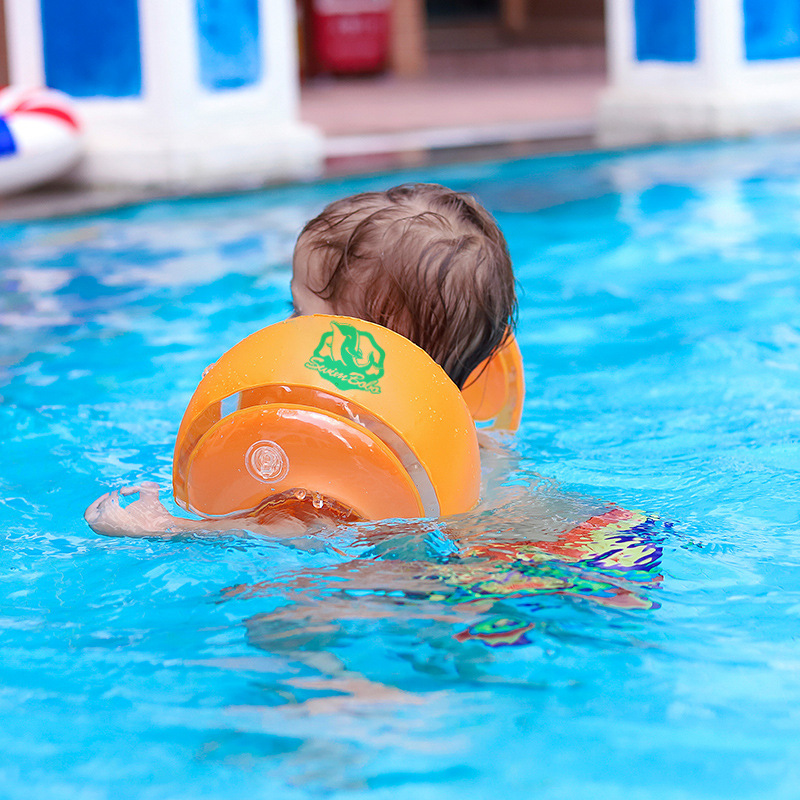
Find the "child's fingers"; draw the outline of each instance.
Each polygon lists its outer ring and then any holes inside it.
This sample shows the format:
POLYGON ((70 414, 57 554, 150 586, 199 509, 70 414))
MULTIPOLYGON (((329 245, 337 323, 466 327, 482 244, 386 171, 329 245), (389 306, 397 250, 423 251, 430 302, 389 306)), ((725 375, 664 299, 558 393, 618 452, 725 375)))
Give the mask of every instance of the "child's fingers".
POLYGON ((159 499, 160 486, 155 482, 151 481, 145 481, 138 485, 122 487, 119 491, 122 496, 130 496, 138 493, 142 499, 159 499))
POLYGON ((86 510, 84 516, 88 521, 90 518, 95 519, 100 515, 102 507, 108 502, 113 502, 112 496, 118 494, 115 492, 106 492, 96 499, 86 510))
POLYGON ((149 480, 148 482, 143 482, 139 488, 140 498, 145 499, 158 500, 160 489, 158 484, 149 480))
POLYGON ((97 532, 109 535, 119 535, 120 529, 120 517, 124 517, 125 513, 120 504, 118 491, 104 493, 87 508, 84 514, 85 521, 97 532))

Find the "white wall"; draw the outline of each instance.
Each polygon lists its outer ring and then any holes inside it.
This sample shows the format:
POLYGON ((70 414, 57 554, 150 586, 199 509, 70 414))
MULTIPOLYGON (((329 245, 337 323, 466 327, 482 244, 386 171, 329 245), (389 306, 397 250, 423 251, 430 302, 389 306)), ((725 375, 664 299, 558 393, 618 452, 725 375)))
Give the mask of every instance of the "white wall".
POLYGON ((765 60, 747 60, 745 52, 745 20, 742 0, 696 0, 696 58, 693 62, 682 63, 654 60, 638 61, 636 55, 636 30, 633 0, 607 0, 607 42, 610 84, 601 101, 598 124, 598 134, 601 145, 614 146, 658 141, 746 135, 800 128, 800 58, 780 58, 765 60))
MULTIPOLYGON (((230 188, 316 174, 322 162, 322 136, 298 118, 299 76, 296 47, 297 38, 293 0, 259 0, 261 76, 255 84, 232 89, 209 90, 200 82, 198 62, 198 27, 195 0, 138 0, 142 89, 140 97, 83 97, 73 99, 84 128, 86 155, 77 177, 90 184, 137 184, 195 188, 230 188)), ((13 84, 42 85, 46 80, 42 42, 42 25, 39 0, 6 0, 10 76, 13 84)))

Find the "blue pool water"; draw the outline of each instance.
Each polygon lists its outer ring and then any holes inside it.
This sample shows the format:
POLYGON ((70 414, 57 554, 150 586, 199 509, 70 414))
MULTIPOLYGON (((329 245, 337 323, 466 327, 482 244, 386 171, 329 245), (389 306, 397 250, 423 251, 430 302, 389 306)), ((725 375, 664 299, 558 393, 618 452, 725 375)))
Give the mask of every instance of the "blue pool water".
POLYGON ((728 798, 797 798, 800 789, 800 139, 773 140, 446 167, 415 174, 360 178, 227 198, 165 202, 81 218, 0 227, 0 529, 5 540, 0 559, 0 795, 4 798, 380 798, 728 798), (153 478, 167 489, 176 426, 204 367, 243 336, 286 315, 291 247, 301 224, 333 198, 406 180, 433 180, 476 193, 497 217, 508 238, 522 292, 519 334, 529 389, 521 432, 507 448, 483 512, 452 524, 400 523, 279 542, 251 535, 173 541, 108 539, 91 533, 81 517, 85 506, 106 489, 153 478), (553 560, 540 567, 543 589, 474 602, 448 602, 431 595, 418 574, 452 567, 450 528, 525 539, 581 520, 613 504, 659 516, 647 534, 661 556, 643 576, 553 560), (525 631, 515 645, 478 635, 511 619, 525 631))

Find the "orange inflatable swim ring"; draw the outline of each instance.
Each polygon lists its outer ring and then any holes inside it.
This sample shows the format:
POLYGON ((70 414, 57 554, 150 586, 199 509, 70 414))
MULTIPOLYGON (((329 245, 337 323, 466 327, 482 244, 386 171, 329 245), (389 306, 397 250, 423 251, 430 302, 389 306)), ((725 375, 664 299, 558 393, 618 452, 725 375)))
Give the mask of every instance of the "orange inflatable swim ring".
POLYGON ((462 393, 476 423, 488 423, 486 427, 516 431, 520 424, 525 394, 524 373, 521 352, 514 336, 509 333, 504 344, 495 354, 476 368, 467 380, 462 393))
POLYGON ((464 398, 443 370, 421 349, 397 333, 360 319, 316 314, 290 319, 256 332, 225 353, 204 375, 185 412, 177 437, 173 471, 175 501, 186 510, 208 517, 249 512, 267 502, 294 504, 307 498, 316 505, 351 510, 352 516, 373 520, 390 518, 435 517, 467 512, 479 502, 480 458, 474 424, 464 398))

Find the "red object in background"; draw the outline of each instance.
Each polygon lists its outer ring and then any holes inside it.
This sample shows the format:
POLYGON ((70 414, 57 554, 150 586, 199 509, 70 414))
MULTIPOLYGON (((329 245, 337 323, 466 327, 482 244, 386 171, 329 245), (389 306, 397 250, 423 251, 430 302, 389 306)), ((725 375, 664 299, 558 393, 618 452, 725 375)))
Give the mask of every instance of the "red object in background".
POLYGON ((314 72, 329 72, 335 74, 378 73, 387 67, 390 43, 391 0, 310 0, 310 61, 314 72))

